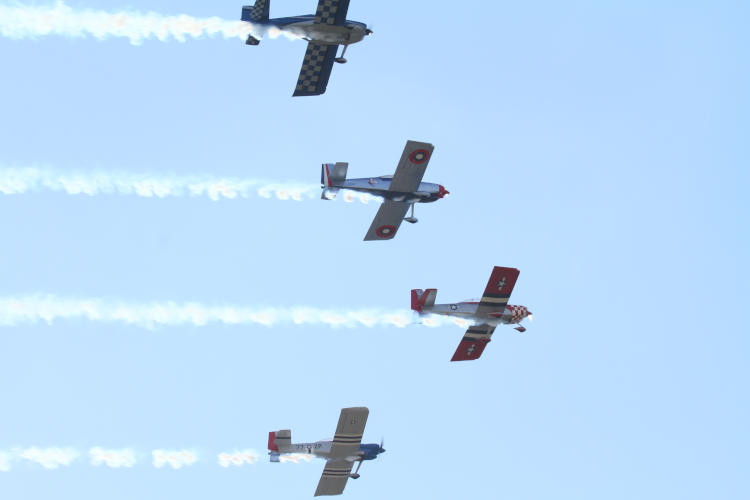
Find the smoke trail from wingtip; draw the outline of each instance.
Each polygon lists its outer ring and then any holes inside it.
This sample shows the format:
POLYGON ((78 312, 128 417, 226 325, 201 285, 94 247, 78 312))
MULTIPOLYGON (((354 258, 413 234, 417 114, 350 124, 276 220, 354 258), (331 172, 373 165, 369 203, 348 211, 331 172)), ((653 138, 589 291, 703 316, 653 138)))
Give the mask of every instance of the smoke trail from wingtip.
POLYGON ((163 450, 160 449, 152 451, 153 465, 157 468, 161 468, 168 466, 174 469, 180 469, 187 466, 193 465, 197 460, 197 455, 195 452, 188 450, 163 450))
POLYGON ((60 0, 51 5, 44 6, 0 5, 0 35, 15 39, 34 38, 51 35, 57 35, 67 37, 83 37, 90 36, 100 40, 112 37, 125 37, 134 45, 141 44, 144 40, 153 39, 164 41, 174 40, 183 42, 190 38, 198 38, 218 36, 245 40, 250 33, 259 38, 265 34, 273 37, 283 34, 289 38, 299 38, 294 34, 243 21, 224 20, 218 17, 198 18, 185 15, 166 16, 152 12, 112 12, 88 9, 74 9, 60 0))

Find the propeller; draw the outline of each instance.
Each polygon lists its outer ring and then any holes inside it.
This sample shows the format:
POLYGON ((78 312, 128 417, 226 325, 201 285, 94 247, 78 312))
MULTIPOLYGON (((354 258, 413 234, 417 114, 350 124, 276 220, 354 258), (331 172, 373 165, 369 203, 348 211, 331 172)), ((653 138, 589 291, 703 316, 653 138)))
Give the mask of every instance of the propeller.
POLYGON ((378 453, 382 453, 386 451, 383 447, 384 443, 384 440, 381 436, 381 441, 379 447, 378 453))
POLYGON ((534 315, 530 314, 527 316, 530 322, 533 323, 533 316, 534 315))

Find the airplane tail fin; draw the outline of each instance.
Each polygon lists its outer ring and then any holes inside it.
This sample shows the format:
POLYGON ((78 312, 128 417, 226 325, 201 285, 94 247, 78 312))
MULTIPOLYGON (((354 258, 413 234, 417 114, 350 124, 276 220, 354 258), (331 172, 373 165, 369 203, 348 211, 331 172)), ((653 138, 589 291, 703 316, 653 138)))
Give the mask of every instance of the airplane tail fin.
POLYGON ((437 289, 428 289, 424 290, 420 289, 413 289, 411 292, 411 309, 421 313, 424 307, 430 307, 434 306, 437 292, 437 289))
POLYGON ((342 186, 346 178, 348 169, 348 163, 338 162, 334 164, 329 163, 322 165, 321 176, 321 184, 323 188, 322 199, 333 199, 341 186, 342 186))
MULTIPOLYGON (((253 6, 243 6, 242 11, 241 20, 244 21, 257 24, 263 24, 269 22, 270 0, 257 0, 253 6)), ((248 45, 259 45, 260 39, 255 38, 253 35, 249 35, 245 43, 248 45)))
POLYGON ((268 441, 268 447, 271 462, 280 462, 280 454, 288 451, 291 446, 291 430, 281 430, 274 432, 269 432, 268 441))
POLYGON ((253 23, 264 23, 269 20, 270 0, 257 0, 253 6, 243 6, 241 20, 253 23))

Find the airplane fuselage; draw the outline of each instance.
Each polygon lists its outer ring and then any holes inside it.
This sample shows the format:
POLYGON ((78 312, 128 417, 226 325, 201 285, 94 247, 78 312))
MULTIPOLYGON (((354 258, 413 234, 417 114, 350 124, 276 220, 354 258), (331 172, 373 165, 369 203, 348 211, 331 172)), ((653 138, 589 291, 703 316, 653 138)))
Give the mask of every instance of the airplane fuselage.
POLYGON ((413 192, 406 192, 390 191, 389 188, 392 180, 392 176, 379 176, 381 177, 351 179, 347 179, 340 183, 335 184, 333 187, 368 193, 372 195, 400 202, 415 203, 413 202, 427 203, 436 201, 444 196, 447 192, 443 186, 439 184, 425 182, 421 182, 417 190, 413 192))
POLYGON ((360 460, 372 460, 378 457, 380 448, 380 444, 360 444, 360 449, 359 453, 350 457, 332 457, 331 453, 332 441, 325 441, 307 443, 292 443, 282 451, 280 450, 279 454, 297 454, 310 455, 319 458, 327 459, 334 458, 343 458, 351 461, 360 460))
POLYGON ((479 314, 478 311, 479 302, 469 301, 465 301, 448 304, 436 304, 432 306, 424 306, 419 314, 432 314, 461 317, 483 323, 495 325, 504 324, 517 324, 531 314, 525 306, 509 305, 500 310, 479 314))
POLYGON ((267 27, 274 27, 282 31, 286 31, 305 40, 322 45, 347 45, 359 42, 367 35, 367 27, 365 23, 354 21, 346 20, 343 26, 314 23, 315 15, 304 15, 299 16, 271 19, 266 23, 261 23, 267 27))

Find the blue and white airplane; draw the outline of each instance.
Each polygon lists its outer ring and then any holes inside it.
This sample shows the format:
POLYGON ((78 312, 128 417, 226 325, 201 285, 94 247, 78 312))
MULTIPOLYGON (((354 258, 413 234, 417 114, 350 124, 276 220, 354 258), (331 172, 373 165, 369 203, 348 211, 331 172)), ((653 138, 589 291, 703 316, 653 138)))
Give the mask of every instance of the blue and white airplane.
MULTIPOLYGON (((316 14, 281 18, 269 19, 270 0, 257 0, 253 6, 243 6, 241 20, 262 26, 288 32, 307 41, 308 45, 297 84, 293 96, 304 96, 319 95, 325 92, 334 62, 346 63, 344 56, 348 45, 361 41, 372 32, 364 22, 345 20, 350 0, 319 0, 316 14), (336 57, 339 44, 344 46, 341 56, 336 57)), ((250 34, 246 41, 246 45, 258 45, 261 41, 250 34)))
POLYGON ((268 443, 270 462, 280 462, 282 454, 306 455, 326 459, 326 464, 314 496, 329 495, 337 495, 342 494, 349 478, 356 479, 360 477, 359 470, 363 461, 376 459, 378 455, 386 451, 383 447, 383 443, 377 444, 360 444, 369 413, 368 408, 364 407, 342 408, 333 440, 325 440, 308 443, 291 443, 291 430, 282 430, 274 432, 269 432, 268 443), (359 462, 356 471, 352 474, 353 462, 359 462))

